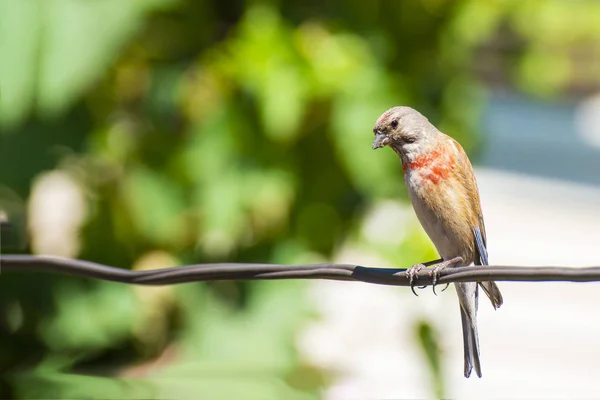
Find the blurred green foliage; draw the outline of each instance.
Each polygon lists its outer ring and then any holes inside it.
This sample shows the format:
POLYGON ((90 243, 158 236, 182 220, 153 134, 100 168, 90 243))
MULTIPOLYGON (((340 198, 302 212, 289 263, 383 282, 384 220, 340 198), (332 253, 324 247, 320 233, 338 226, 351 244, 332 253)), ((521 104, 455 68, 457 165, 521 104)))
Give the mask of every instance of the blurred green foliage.
MULTIPOLYGON (((330 258, 340 243, 355 239, 365 210, 380 199, 403 197, 399 163, 392 152, 372 153, 370 131, 375 120, 387 107, 410 103, 459 140, 469 152, 477 146, 477 118, 485 98, 476 67, 499 69, 524 90, 545 96, 563 90, 580 72, 565 50, 577 45, 600 44, 599 2, 478 0, 222 2, 207 0, 37 0, 1 0, 0 5, 0 177, 3 197, 29 199, 37 179, 46 171, 60 171, 78 186, 85 199, 85 218, 75 235, 79 250, 73 256, 122 267, 151 268, 210 261, 305 263, 330 258), (481 48, 497 42, 510 46, 499 65, 481 48)), ((4 273, 0 280, 0 397, 47 397, 197 397, 198 393, 219 394, 221 398, 317 398, 328 383, 327 373, 304 363, 294 347, 294 334, 313 317, 304 300, 305 282, 199 284, 165 288, 135 288, 58 276, 4 273)), ((400 250, 366 242, 358 244, 379 254, 392 265, 406 265, 432 255, 432 247, 420 236, 410 235, 400 250)), ((436 380, 434 395, 444 394, 432 330, 427 324, 415 326, 436 380)))
POLYGON ((416 340, 421 346, 431 373, 434 386, 433 392, 436 398, 443 398, 445 393, 444 382, 444 375, 442 369, 442 364, 440 355, 441 351, 441 347, 437 339, 438 335, 437 335, 433 326, 428 321, 423 321, 417 324, 416 335, 416 340))

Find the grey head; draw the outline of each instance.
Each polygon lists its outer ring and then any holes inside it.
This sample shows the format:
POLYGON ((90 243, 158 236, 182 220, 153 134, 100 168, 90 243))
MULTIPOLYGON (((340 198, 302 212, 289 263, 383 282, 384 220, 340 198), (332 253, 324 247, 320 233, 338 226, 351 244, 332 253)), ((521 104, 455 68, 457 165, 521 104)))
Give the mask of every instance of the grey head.
POLYGON ((381 115, 376 122, 373 130, 375 137, 372 148, 376 149, 387 146, 392 147, 396 152, 403 153, 408 153, 419 148, 423 148, 430 138, 438 132, 436 128, 429 122, 427 118, 413 108, 405 106, 397 106, 388 110, 381 115))

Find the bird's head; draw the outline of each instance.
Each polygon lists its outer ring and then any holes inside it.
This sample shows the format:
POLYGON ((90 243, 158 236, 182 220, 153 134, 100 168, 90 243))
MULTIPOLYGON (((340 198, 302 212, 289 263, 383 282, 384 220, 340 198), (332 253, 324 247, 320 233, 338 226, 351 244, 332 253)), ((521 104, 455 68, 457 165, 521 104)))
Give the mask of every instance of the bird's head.
POLYGON ((421 147, 436 131, 426 118, 417 111, 412 108, 405 106, 398 106, 390 109, 383 113, 378 119, 373 129, 375 136, 372 148, 377 149, 382 147, 389 146, 398 152, 404 152, 421 147), (430 126, 434 129, 429 129, 430 126))

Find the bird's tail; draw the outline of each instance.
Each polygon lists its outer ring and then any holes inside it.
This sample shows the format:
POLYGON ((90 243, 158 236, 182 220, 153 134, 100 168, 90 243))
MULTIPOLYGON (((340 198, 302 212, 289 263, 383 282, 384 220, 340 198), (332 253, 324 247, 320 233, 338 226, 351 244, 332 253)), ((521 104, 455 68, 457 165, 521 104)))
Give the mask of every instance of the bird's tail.
POLYGON ((462 327, 463 331, 464 357, 464 376, 468 378, 474 368, 478 377, 482 377, 479 355, 480 357, 477 323, 478 295, 478 284, 474 282, 462 282, 460 283, 455 283, 460 306, 462 327))
POLYGON ((499 308, 503 303, 503 298, 499 288, 495 282, 490 281, 486 282, 479 282, 480 286, 484 292, 490 300, 494 308, 495 309, 499 308))
POLYGON ((467 379, 471 374, 473 367, 477 375, 480 379, 482 376, 479 355, 479 346, 477 326, 476 321, 472 321, 462 307, 460 307, 463 333, 464 351, 464 375, 467 379))

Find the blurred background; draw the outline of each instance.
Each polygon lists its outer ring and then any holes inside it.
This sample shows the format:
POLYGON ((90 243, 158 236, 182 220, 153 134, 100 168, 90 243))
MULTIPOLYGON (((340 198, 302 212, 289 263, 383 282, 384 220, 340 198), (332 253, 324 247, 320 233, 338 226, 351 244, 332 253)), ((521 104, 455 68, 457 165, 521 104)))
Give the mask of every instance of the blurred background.
MULTIPOLYGON (((312 263, 330 261, 401 268, 438 257, 408 204, 399 161, 391 150, 371 151, 373 123, 382 112, 395 105, 411 105, 463 145, 476 166, 492 264, 537 265, 599 265, 600 227, 600 2, 555 0, 281 1, 148 0, 0 0, 0 214, 3 252, 59 255, 141 270, 204 262, 312 263)), ((427 288, 417 299, 406 289, 354 283, 293 281, 208 283, 146 288, 48 274, 4 272, 0 277, 0 398, 169 398, 330 399, 467 397, 598 397, 600 300, 597 284, 501 283, 506 304, 495 313, 484 298, 479 319, 484 379, 464 379, 458 304, 452 288, 436 297, 427 288)))

